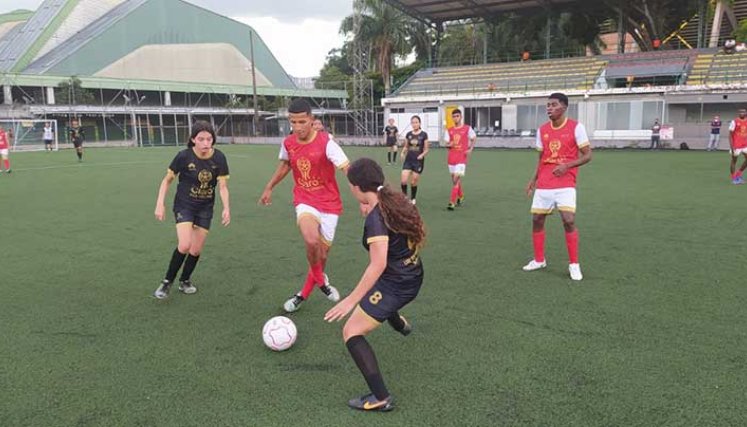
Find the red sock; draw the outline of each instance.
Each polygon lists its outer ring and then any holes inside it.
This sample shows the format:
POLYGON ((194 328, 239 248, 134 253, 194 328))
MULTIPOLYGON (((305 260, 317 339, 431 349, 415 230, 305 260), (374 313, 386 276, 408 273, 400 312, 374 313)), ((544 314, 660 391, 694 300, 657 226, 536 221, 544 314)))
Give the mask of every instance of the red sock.
POLYGON ((320 261, 320 263, 313 265, 310 270, 311 273, 315 283, 321 285, 319 286, 323 286, 325 281, 324 280, 323 265, 320 261))
POLYGON ((452 188, 450 199, 450 203, 453 204, 455 203, 458 196, 458 186, 456 185, 455 184, 452 188))
POLYGON ((533 240, 534 252, 534 260, 541 263, 545 261, 544 250, 545 231, 544 230, 537 232, 533 232, 532 236, 533 240))
POLYGON ((309 269, 306 279, 301 292, 301 296, 302 296, 304 300, 306 300, 314 289, 314 282, 313 275, 311 269, 309 269))
POLYGON ((575 231, 568 233, 567 231, 565 235, 566 237, 566 243, 568 251, 569 257, 569 262, 572 264, 578 264, 578 230, 573 230, 575 231))
POLYGON ((458 197, 461 198, 464 196, 464 195, 461 182, 458 185, 458 197))
POLYGON ((741 177, 743 173, 741 170, 739 170, 735 173, 735 177, 741 177))
POLYGON ((9 159, 3 159, 4 167, 6 171, 9 170, 10 170, 10 164, 9 159))

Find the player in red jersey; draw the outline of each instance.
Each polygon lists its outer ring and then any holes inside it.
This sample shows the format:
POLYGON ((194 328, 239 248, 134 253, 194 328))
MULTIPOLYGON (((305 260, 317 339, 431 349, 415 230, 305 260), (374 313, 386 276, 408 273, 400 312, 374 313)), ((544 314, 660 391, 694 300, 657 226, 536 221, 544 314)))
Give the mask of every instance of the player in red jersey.
POLYGON ((555 208, 559 209, 565 230, 566 242, 569 255, 569 272, 572 280, 583 280, 578 258, 578 232, 575 225, 576 195, 576 179, 578 167, 589 162, 592 156, 591 146, 584 125, 565 117, 568 104, 568 97, 561 93, 553 93, 548 98, 547 111, 550 121, 540 127, 537 134, 536 147, 540 151, 539 160, 535 174, 526 187, 527 195, 534 193, 531 211, 533 215, 533 235, 534 259, 523 267, 523 271, 532 271, 547 267, 544 252, 545 233, 544 228, 546 216, 552 213, 555 208))
POLYGON ((464 195, 462 187, 462 179, 466 172, 466 165, 475 145, 476 139, 476 134, 471 126, 462 124, 462 112, 458 109, 452 110, 453 127, 448 129, 446 135, 448 139, 446 146, 449 150, 447 159, 449 171, 451 175, 453 185, 451 193, 450 201, 447 207, 448 210, 454 210, 455 206, 461 206, 464 199, 464 195))
POLYGON ((6 173, 11 173, 11 170, 9 158, 9 139, 8 135, 4 129, 0 126, 0 156, 2 159, 2 165, 6 173))
POLYGON ((328 133, 314 130, 312 126, 313 118, 310 105, 306 100, 296 99, 289 104, 289 119, 293 133, 285 139, 281 145, 279 157, 280 162, 275 172, 266 186, 259 202, 263 205, 271 204, 272 190, 292 170, 294 182, 293 194, 298 226, 305 243, 309 267, 306 279, 301 291, 286 301, 283 306, 287 312, 293 312, 299 309, 301 303, 307 299, 316 283, 330 301, 338 301, 340 297, 337 289, 329 285, 329 281, 324 269, 335 232, 339 216, 342 212, 342 203, 335 175, 336 168, 347 172, 348 160, 340 146, 330 138, 328 133))
POLYGON ((738 112, 738 117, 731 121, 729 128, 730 136, 730 150, 731 156, 730 171, 733 184, 743 184, 744 182, 742 175, 747 166, 747 110, 741 108, 738 112), (737 160, 742 155, 746 157, 738 171, 735 172, 737 160))

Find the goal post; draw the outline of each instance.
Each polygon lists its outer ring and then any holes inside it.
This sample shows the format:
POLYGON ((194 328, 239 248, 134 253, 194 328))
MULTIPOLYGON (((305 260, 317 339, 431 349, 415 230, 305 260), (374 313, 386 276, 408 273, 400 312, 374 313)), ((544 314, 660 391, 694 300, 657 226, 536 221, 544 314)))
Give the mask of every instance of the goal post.
POLYGON ((57 120, 25 119, 0 119, 0 128, 4 129, 8 138, 8 142, 12 151, 41 151, 46 149, 45 142, 45 127, 49 122, 52 133, 52 148, 55 152, 59 150, 59 138, 58 125, 57 120))

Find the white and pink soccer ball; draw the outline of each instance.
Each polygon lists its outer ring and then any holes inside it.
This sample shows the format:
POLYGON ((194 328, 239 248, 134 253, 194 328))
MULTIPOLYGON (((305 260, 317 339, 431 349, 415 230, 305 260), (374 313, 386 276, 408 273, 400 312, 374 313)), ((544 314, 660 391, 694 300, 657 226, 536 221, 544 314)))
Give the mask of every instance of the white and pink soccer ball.
POLYGON ((282 351, 286 350, 292 346, 296 340, 297 336, 297 330, 295 325, 292 320, 284 316, 277 316, 268 320, 265 324, 262 331, 263 340, 267 347, 275 351, 282 351))

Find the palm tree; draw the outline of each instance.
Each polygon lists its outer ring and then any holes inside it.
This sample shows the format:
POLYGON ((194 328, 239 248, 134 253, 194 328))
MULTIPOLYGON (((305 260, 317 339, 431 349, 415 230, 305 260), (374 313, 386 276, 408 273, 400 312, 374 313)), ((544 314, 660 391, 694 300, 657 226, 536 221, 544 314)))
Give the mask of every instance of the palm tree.
MULTIPOLYGON (((381 73, 386 93, 390 93, 391 87, 390 77, 395 57, 404 57, 413 52, 413 46, 419 46, 420 54, 422 54, 424 44, 422 34, 428 32, 425 26, 404 13, 381 0, 355 0, 355 5, 362 13, 360 29, 357 34, 352 34, 354 43, 362 43, 368 55, 369 71, 377 71, 381 73), (373 68, 371 62, 375 59, 373 68)), ((348 16, 342 21, 340 32, 346 36, 354 32, 355 16, 348 16)))

